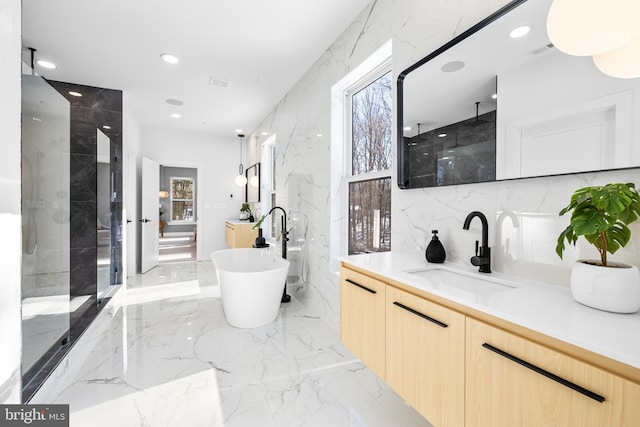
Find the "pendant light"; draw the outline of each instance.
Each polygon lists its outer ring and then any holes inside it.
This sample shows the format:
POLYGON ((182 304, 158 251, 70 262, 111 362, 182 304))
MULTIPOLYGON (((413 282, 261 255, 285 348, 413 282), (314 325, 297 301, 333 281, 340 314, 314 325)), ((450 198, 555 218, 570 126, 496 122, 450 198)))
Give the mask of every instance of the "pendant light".
POLYGON ((640 53, 640 26, 637 21, 640 14, 640 3, 636 0, 610 0, 606 2, 599 0, 553 0, 547 18, 547 32, 550 40, 557 49, 569 55, 582 56, 592 56, 596 67, 605 74, 618 78, 635 78, 640 77, 640 61, 638 57, 640 53))
POLYGON ((247 181, 247 179, 244 175, 244 167, 242 163, 242 149, 244 134, 237 134, 240 139, 240 159, 239 170, 238 168, 239 173, 237 177, 236 175, 235 181, 236 185, 241 187, 246 185, 247 181))
MULTIPOLYGON (((161 176, 160 181, 160 187, 163 187, 165 184, 164 177, 165 167, 161 165, 160 166, 160 172, 161 176)), ((160 190, 159 193, 159 198, 161 199, 168 198, 169 196, 169 192, 165 190, 160 190)))

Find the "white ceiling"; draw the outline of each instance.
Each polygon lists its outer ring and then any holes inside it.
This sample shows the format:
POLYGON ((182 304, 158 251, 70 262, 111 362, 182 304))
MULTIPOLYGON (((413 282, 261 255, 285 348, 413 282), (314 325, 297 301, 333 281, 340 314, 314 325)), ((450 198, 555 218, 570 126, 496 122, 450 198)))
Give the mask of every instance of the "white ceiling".
MULTIPOLYGON (((187 131, 202 131, 221 136, 235 136, 235 128, 251 132, 277 103, 366 6, 369 0, 197 0, 179 1, 159 0, 23 0, 23 46, 37 49, 36 58, 49 60, 58 66, 54 71, 36 67, 36 72, 48 79, 121 90, 125 92, 136 117, 143 125, 187 131), (181 59, 177 65, 169 65, 159 58, 165 52, 173 53, 181 59), (210 77, 229 81, 228 87, 210 86, 210 77), (178 107, 167 104, 166 99, 178 99, 185 104, 178 107), (169 116, 174 112, 182 114, 179 120, 169 116)), ((23 57, 28 62, 28 52, 23 57)))

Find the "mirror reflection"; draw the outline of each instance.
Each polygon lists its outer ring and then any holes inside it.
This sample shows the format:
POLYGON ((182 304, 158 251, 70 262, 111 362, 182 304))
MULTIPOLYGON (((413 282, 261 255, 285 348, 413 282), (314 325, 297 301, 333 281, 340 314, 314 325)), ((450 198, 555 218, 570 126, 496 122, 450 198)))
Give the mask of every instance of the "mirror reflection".
POLYGON ((260 163, 256 163, 246 169, 245 174, 247 179, 246 190, 246 202, 249 203, 260 202, 260 163))
POLYGON ((591 58, 571 56, 558 51, 549 40, 546 29, 546 19, 551 0, 527 1, 517 0, 491 18, 485 27, 477 26, 417 63, 401 74, 398 80, 399 153, 398 180, 400 188, 415 188, 634 167, 640 166, 640 148, 633 147, 632 140, 640 131, 636 112, 640 105, 640 78, 622 79, 609 77, 596 68, 591 58))

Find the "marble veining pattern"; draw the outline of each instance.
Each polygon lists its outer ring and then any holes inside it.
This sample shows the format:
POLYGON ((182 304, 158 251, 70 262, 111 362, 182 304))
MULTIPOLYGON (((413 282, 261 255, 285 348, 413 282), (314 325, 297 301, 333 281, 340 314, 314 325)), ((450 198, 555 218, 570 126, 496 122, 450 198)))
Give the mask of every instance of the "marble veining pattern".
POLYGON ((239 329, 229 326, 225 320, 211 262, 164 264, 145 275, 139 275, 116 295, 72 351, 70 362, 64 363, 33 399, 32 403, 69 403, 71 410, 71 424, 75 426, 243 426, 426 426, 430 425, 342 346, 336 332, 294 298, 290 304, 283 305, 276 322, 261 328, 239 329))

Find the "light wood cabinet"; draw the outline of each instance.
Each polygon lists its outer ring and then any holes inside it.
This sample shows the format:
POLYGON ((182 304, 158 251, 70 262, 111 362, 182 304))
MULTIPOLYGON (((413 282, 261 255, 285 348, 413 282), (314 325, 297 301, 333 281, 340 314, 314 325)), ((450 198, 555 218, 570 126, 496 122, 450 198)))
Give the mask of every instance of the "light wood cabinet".
POLYGON ((465 316, 457 312, 388 285, 386 292, 386 383, 392 388, 435 426, 464 426, 465 346, 465 316))
POLYGON ((229 248, 251 248, 255 242, 255 240, 258 235, 258 231, 253 229, 254 223, 234 223, 227 221, 226 224, 226 243, 229 248))
POLYGON ((385 373, 385 298, 386 284, 370 277, 343 267, 341 271, 340 324, 340 334, 341 342, 357 357, 384 380, 385 373))
POLYGON ((467 427, 478 426, 555 426, 569 427, 608 426, 640 426, 640 386, 622 378, 536 343, 471 318, 467 318, 466 341, 466 423, 467 427))

